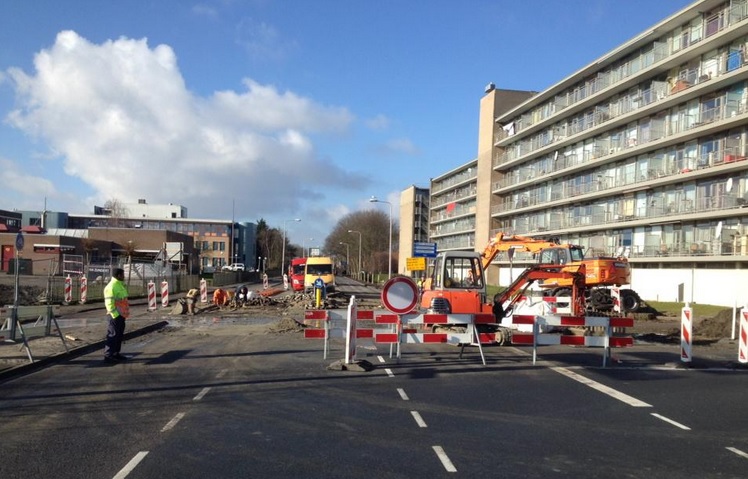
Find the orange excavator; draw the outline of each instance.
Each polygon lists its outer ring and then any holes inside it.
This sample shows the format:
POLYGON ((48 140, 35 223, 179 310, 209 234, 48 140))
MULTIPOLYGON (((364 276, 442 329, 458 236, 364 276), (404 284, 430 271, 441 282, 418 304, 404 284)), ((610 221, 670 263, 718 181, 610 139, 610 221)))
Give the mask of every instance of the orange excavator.
MULTIPOLYGON (((587 311, 611 311, 615 305, 610 287, 630 284, 631 270, 627 259, 622 257, 601 257, 585 259, 582 246, 563 244, 534 238, 498 233, 490 241, 482 253, 461 251, 446 251, 437 255, 428 274, 421 299, 421 307, 438 313, 456 313, 495 312, 496 307, 510 308, 532 284, 537 284, 550 296, 571 296, 575 314, 583 314, 587 311), (519 251, 528 252, 536 256, 537 264, 528 268, 504 291, 495 296, 491 305, 486 299, 485 270, 500 252, 506 252, 510 256, 519 251)), ((639 307, 641 301, 637 293, 629 289, 620 289, 621 310, 634 313, 639 307)))

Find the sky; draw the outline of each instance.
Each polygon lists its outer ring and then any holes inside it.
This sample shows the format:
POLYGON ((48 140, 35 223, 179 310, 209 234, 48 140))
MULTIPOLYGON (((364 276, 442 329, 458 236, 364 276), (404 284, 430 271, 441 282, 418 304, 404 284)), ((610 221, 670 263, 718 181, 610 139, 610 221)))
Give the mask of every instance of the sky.
POLYGON ((190 218, 255 222, 263 218, 271 227, 285 228, 291 243, 320 246, 339 219, 352 212, 376 207, 389 215, 388 204, 368 202, 371 196, 392 204, 393 221, 398 222, 400 192, 410 186, 429 187, 429 180, 476 158, 479 103, 488 82, 502 89, 542 91, 693 2, 686 0, 378 0, 3 0, 0 4, 0 209, 87 213, 113 199, 123 203, 176 204, 186 207, 190 218))

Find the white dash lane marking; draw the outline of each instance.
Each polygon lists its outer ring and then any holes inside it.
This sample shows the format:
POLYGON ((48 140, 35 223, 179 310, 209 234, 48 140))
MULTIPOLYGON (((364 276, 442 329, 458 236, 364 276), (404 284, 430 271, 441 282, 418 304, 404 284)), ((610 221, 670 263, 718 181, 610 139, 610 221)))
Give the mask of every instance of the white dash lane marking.
POLYGON ((441 446, 432 446, 433 449, 443 465, 447 472, 456 472, 457 470, 441 446))
POLYGON ((424 428, 428 427, 427 425, 421 416, 417 411, 411 411, 411 414, 415 420, 419 427, 424 428))
POLYGON ((377 356, 379 361, 381 362, 379 363, 385 363, 385 360, 383 356, 379 355, 380 356, 377 356))
POLYGON ((744 458, 748 459, 748 453, 742 451, 736 448, 732 447, 726 447, 726 449, 744 458))
POLYGON ((401 398, 406 401, 410 399, 409 398, 405 392, 404 390, 405 389, 399 388, 397 390, 401 398))
POLYGON ((208 387, 204 387, 193 399, 193 401, 198 401, 202 399, 210 390, 212 388, 208 387))
POLYGON ((217 379, 219 379, 226 375, 228 373, 228 369, 224 369, 220 371, 219 372, 216 376, 217 379))
POLYGON ((113 479, 122 479, 126 478, 129 473, 137 466, 148 453, 148 451, 139 451, 133 458, 115 475, 113 479))
POLYGON ((583 384, 629 405, 633 407, 652 407, 651 405, 626 394, 609 387, 564 368, 560 367, 553 367, 551 369, 559 373, 583 384))
POLYGON ((171 429, 184 417, 185 413, 179 412, 181 413, 176 414, 174 418, 173 418, 162 428, 161 432, 165 432, 171 429))
POLYGON ((653 416, 664 421, 673 425, 681 429, 688 431, 692 429, 688 427, 675 421, 656 413, 652 413, 652 417, 653 416))
POLYGON ((393 377, 394 377, 394 373, 388 368, 385 368, 385 372, 386 372, 388 376, 393 377))

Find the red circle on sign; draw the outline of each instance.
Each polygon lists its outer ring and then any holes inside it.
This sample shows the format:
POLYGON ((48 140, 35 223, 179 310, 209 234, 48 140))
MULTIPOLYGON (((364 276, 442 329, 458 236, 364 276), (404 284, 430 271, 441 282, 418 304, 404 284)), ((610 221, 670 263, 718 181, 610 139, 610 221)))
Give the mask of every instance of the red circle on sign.
POLYGON ((418 288, 414 281, 408 277, 396 277, 391 279, 384 285, 381 297, 383 303, 388 310, 396 314, 404 314, 413 310, 417 304, 418 298, 418 288))

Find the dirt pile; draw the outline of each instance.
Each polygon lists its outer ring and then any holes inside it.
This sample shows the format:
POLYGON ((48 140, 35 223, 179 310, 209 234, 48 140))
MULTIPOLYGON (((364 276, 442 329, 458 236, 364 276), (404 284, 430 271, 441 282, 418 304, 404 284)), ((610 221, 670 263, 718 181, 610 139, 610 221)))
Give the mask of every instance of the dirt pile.
POLYGON ((732 332, 733 318, 732 309, 724 309, 715 316, 711 318, 706 318, 699 321, 694 321, 693 334, 698 337, 719 339, 731 337, 732 332))
MULTIPOLYGON (((46 299, 46 289, 41 287, 33 286, 24 286, 19 288, 18 294, 19 298, 18 304, 23 306, 30 305, 36 305, 44 303, 46 299)), ((14 285, 0 284, 0 305, 13 305, 15 298, 15 289, 14 285)))

